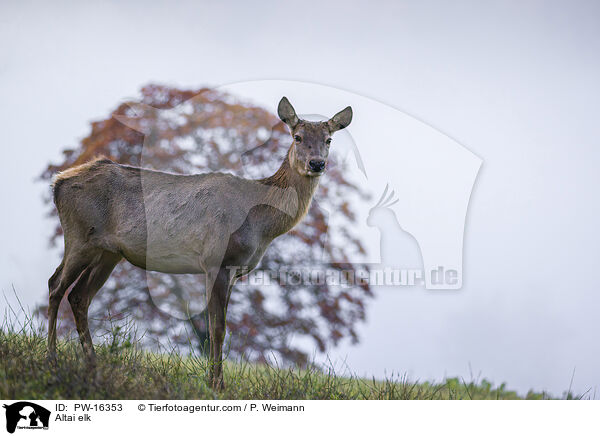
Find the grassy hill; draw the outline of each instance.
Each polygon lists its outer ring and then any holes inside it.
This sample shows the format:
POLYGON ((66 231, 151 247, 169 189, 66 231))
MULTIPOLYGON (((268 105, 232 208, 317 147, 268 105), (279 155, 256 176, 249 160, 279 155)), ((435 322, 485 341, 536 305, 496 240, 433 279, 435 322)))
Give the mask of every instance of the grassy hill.
POLYGON ((0 397, 8 399, 261 399, 269 400, 298 399, 538 399, 549 398, 545 393, 529 393, 523 397, 505 389, 504 384, 495 387, 487 381, 469 382, 456 378, 451 378, 438 383, 410 381, 403 377, 377 381, 337 375, 331 370, 282 368, 239 362, 227 362, 225 368, 226 391, 214 392, 207 383, 207 362, 202 358, 174 353, 152 353, 139 348, 117 330, 101 345, 97 346, 98 366, 96 375, 92 376, 86 369, 78 341, 60 342, 56 367, 50 367, 45 357, 46 338, 44 333, 31 327, 24 328, 19 331, 5 326, 0 331, 0 397))

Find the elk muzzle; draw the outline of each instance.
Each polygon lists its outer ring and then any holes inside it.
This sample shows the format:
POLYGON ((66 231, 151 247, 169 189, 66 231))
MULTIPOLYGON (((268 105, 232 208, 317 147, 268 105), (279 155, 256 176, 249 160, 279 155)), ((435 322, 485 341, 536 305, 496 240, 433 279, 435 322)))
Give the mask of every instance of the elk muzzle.
POLYGON ((309 169, 314 173, 321 173, 325 168, 326 164, 325 160, 321 159, 313 159, 309 161, 309 169))

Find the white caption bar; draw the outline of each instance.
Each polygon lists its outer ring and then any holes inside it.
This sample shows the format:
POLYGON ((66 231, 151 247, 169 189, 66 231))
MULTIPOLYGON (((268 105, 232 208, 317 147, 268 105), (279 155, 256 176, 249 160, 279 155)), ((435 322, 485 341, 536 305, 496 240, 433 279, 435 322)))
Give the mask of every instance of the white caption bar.
POLYGON ((310 432, 322 435, 357 434, 370 436, 375 431, 385 430, 387 434, 428 435, 500 435, 541 434, 546 431, 556 434, 593 433, 599 429, 600 402, 596 401, 261 401, 257 400, 229 401, 157 401, 153 400, 133 401, 22 401, 0 400, 5 406, 2 420, 3 432, 12 430, 15 435, 39 434, 32 431, 46 428, 43 435, 93 435, 122 434, 127 431, 148 435, 183 434, 203 434, 213 431, 244 435, 260 434, 295 435, 310 432))

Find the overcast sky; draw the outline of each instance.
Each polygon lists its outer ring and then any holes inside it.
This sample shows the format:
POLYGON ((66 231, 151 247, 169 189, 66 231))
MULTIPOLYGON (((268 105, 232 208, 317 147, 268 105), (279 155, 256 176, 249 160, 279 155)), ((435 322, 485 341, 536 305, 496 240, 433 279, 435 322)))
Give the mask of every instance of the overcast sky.
MULTIPOLYGON (((547 389, 558 395, 567 389, 575 369, 573 389, 578 392, 600 388, 599 291, 596 283, 599 254, 600 81, 600 8, 596 2, 443 2, 303 2, 284 7, 259 2, 216 4, 215 3, 112 2, 92 5, 81 2, 2 2, 0 9, 0 120, 4 169, 0 175, 1 217, 0 289, 13 305, 12 285, 25 305, 33 307, 47 295, 47 280, 59 261, 57 252, 48 249, 49 226, 40 196, 49 188, 35 180, 47 163, 59 158, 61 149, 74 146, 89 133, 89 121, 105 117, 122 99, 135 96, 142 85, 152 82, 194 88, 268 79, 308 82, 340 89, 393 107, 453 139, 483 161, 471 198, 464 235, 464 286, 456 291, 378 289, 361 332, 361 345, 333 350, 330 354, 360 375, 408 374, 414 379, 441 379, 446 375, 470 378, 470 371, 519 391, 547 389)), ((360 149, 367 157, 381 150, 375 142, 360 149)), ((401 147, 391 159, 403 159, 401 147)))

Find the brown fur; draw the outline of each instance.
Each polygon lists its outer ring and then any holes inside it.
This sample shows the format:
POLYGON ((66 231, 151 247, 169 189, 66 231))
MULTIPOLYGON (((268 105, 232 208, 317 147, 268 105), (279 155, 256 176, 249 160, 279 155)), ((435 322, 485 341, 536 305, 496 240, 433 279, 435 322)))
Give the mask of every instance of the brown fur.
POLYGON ((53 179, 52 185, 53 190, 55 186, 64 180, 70 178, 75 177, 80 174, 94 166, 98 161, 108 160, 105 156, 100 155, 95 157, 91 160, 87 162, 67 169, 56 174, 53 179))

